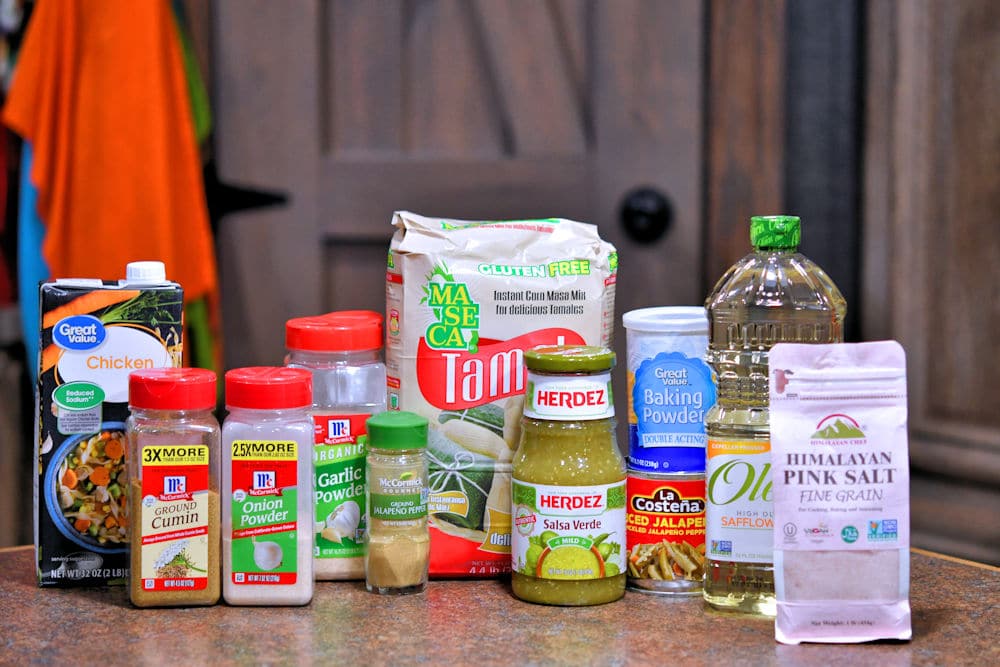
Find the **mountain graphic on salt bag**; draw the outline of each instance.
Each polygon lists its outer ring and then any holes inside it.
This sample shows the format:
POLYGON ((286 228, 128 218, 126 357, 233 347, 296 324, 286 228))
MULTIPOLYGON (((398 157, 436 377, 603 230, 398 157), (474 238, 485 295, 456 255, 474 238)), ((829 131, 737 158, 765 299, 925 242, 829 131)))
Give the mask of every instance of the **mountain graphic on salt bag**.
POLYGON ((813 433, 811 439, 834 439, 865 438, 864 432, 855 425, 851 425, 838 416, 832 423, 825 419, 821 424, 826 423, 827 425, 813 433))
POLYGON ((857 643, 882 639, 908 639, 912 636, 909 597, 909 479, 907 435, 907 401, 904 351, 895 341, 854 344, 776 344, 770 352, 770 416, 774 511, 774 571, 777 608, 774 633, 779 642, 857 643))

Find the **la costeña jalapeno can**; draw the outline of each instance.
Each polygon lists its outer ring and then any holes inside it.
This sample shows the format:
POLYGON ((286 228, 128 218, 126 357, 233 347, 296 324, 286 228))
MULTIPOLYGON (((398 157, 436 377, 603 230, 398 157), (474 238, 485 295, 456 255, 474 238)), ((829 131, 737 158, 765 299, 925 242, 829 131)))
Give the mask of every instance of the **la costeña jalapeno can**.
POLYGON ((681 595, 702 594, 705 569, 705 473, 653 473, 629 469, 627 483, 627 499, 628 588, 642 592, 681 595))
POLYGON ((611 376, 616 355, 606 348, 587 346, 542 346, 526 351, 527 387, 521 439, 512 463, 512 587, 516 597, 534 603, 574 606, 601 604, 617 600, 624 595, 626 572, 625 561, 626 467, 616 442, 611 376))

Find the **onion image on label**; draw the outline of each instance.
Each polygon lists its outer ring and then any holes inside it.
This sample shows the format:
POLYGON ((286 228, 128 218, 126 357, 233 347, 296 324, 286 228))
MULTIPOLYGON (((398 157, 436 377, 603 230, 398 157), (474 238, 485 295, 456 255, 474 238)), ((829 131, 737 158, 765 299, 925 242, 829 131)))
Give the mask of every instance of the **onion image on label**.
POLYGON ((281 565, 283 553, 279 544, 272 541, 257 542, 254 538, 253 543, 253 553, 254 563, 262 570, 273 570, 281 565))

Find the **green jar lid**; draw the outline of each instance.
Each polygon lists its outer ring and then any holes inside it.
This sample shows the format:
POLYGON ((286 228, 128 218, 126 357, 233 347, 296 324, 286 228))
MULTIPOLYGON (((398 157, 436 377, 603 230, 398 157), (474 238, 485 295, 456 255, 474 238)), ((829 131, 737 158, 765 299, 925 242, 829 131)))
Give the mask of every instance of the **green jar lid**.
POLYGON ((775 216, 755 216, 751 217, 750 238, 753 247, 759 249, 796 249, 800 243, 801 233, 799 216, 773 215, 775 216))
POLYGON ((405 411, 385 411, 372 416, 366 420, 369 448, 403 450, 425 448, 427 444, 428 420, 417 414, 405 411))
POLYGON ((609 370, 615 366, 615 352, 603 347, 579 345, 565 346, 553 345, 551 346, 539 346, 525 351, 525 362, 529 370, 545 372, 595 372, 609 370))

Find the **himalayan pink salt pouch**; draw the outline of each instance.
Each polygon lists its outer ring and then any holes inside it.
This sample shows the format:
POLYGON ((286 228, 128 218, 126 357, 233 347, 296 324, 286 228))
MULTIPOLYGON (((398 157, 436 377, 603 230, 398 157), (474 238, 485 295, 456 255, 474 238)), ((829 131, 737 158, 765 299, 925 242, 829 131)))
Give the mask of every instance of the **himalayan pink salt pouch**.
POLYGON ((909 599, 909 485, 905 359, 903 348, 894 341, 854 344, 777 344, 769 353, 771 449, 774 496, 774 570, 777 611, 775 627, 777 641, 788 644, 804 642, 853 643, 884 639, 908 640, 912 635, 909 599))

